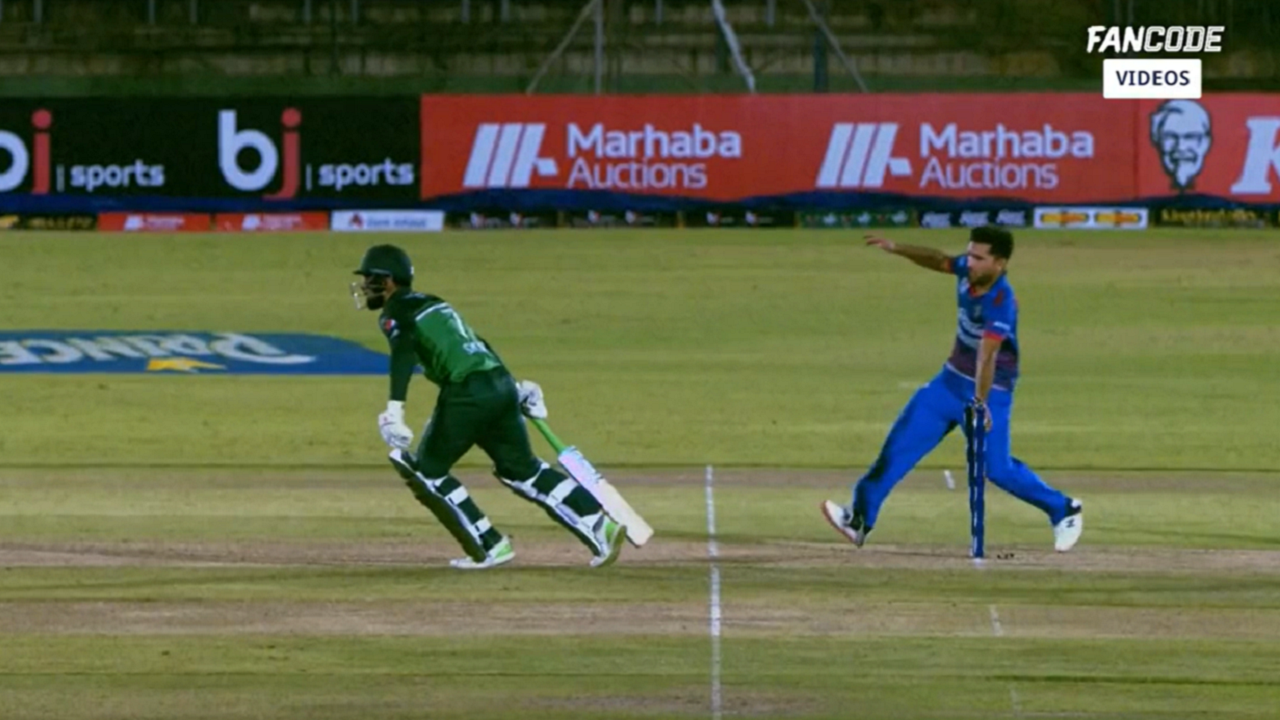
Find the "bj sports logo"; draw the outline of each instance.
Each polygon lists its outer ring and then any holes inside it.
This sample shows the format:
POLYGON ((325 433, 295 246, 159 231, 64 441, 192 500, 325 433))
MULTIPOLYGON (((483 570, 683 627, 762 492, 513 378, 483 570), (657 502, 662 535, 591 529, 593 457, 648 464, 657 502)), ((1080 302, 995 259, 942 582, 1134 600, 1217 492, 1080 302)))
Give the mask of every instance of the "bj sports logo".
POLYGON ((660 190, 702 190, 709 186, 709 161, 716 159, 739 160, 743 155, 741 134, 733 130, 715 131, 695 122, 688 127, 666 128, 648 122, 638 127, 615 127, 603 122, 584 124, 569 122, 563 126, 563 155, 568 169, 563 174, 557 158, 543 156, 544 140, 550 140, 547 123, 482 123, 477 126, 463 178, 464 189, 528 189, 536 176, 547 180, 543 187, 556 186, 568 189, 645 191, 660 190))
POLYGON ((49 110, 41 108, 32 112, 30 148, 24 139, 12 131, 0 129, 0 149, 9 155, 8 169, 0 173, 0 192, 10 192, 16 190, 31 176, 30 194, 37 195, 65 192, 68 188, 93 193, 105 188, 109 190, 137 187, 146 188, 159 188, 165 185, 164 165, 150 165, 139 158, 128 164, 96 164, 54 165, 51 160, 53 115, 49 110))
POLYGON ((295 198, 301 189, 312 190, 313 186, 339 193, 350 187, 408 186, 416 182, 413 163, 396 163, 389 157, 378 163, 329 163, 317 165, 303 164, 303 114, 299 109, 291 107, 282 110, 278 142, 262 130, 240 126, 238 112, 233 109, 219 110, 217 131, 219 168, 225 181, 234 189, 246 192, 262 192, 278 181, 278 189, 262 196, 270 200, 295 198), (247 157, 244 151, 253 151, 247 157))
POLYGON ((50 141, 48 129, 52 123, 52 114, 46 109, 37 109, 31 116, 33 151, 29 151, 26 143, 19 135, 7 130, 0 130, 0 148, 10 156, 10 162, 7 170, 0 174, 0 192, 9 192, 18 188, 25 180, 34 163, 31 194, 47 194, 50 190, 50 141))

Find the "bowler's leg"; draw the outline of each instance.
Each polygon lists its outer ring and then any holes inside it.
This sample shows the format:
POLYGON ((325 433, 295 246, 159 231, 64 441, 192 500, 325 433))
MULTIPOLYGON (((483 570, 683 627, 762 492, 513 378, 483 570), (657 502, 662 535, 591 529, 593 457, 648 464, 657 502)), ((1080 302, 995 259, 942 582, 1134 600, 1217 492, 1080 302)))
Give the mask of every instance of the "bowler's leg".
POLYGON ((874 527, 881 506, 893 488, 920 460, 937 446, 962 420, 964 405, 957 397, 943 386, 940 380, 936 379, 917 391, 895 421, 875 462, 854 487, 852 512, 855 518, 860 518, 865 532, 874 527))
POLYGON ((1045 512, 1051 524, 1057 525, 1069 513, 1070 499, 1063 493, 1047 484, 1023 462, 1011 456, 1011 438, 1010 425, 1012 406, 1011 393, 993 392, 989 398, 988 409, 992 422, 992 429, 987 433, 986 454, 986 467, 988 479, 1003 490, 1023 501, 1036 507, 1045 512))

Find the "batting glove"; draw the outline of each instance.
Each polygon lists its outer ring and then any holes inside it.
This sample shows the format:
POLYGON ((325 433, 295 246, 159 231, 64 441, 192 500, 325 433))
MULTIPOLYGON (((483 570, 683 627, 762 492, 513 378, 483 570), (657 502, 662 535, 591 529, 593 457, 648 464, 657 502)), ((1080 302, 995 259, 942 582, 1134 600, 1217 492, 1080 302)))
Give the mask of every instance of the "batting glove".
POLYGON ((392 449, 408 450, 413 440, 413 433, 404 421, 404 403, 399 401, 389 401, 386 409, 378 418, 379 428, 383 439, 392 449))
POLYGON ((532 381, 522 380, 517 383, 517 387, 521 410, 527 417, 538 419, 545 419, 548 415, 542 390, 538 384, 532 381))
POLYGON ((991 414, 985 403, 981 400, 975 397, 967 405, 965 409, 965 421, 967 427, 973 428, 974 422, 974 418, 978 409, 982 409, 984 418, 984 431, 990 431, 992 427, 992 419, 991 414))

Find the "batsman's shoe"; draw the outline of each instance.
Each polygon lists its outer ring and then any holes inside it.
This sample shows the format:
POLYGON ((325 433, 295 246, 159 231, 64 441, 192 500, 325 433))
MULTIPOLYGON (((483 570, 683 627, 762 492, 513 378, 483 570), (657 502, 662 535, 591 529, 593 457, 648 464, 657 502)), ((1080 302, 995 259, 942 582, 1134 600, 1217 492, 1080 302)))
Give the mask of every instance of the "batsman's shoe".
POLYGON ((862 547, 870 530, 865 528, 862 518, 854 514, 851 509, 828 500, 823 502, 820 507, 824 516, 833 528, 858 547, 862 547))
POLYGON ((488 569, 505 564, 514 559, 515 554, 509 538, 504 537, 501 542, 491 550, 483 561, 476 561, 469 557, 449 561, 452 568, 463 570, 477 570, 488 569))
POLYGON ((602 553, 593 558, 589 564, 594 568, 603 567, 613 564, 619 556, 625 541, 626 529, 623 525, 602 514, 596 535, 598 541, 602 549, 602 553))
POLYGON ((1071 499, 1069 502, 1067 515, 1053 527, 1054 543, 1056 552, 1066 552, 1072 549, 1080 539, 1083 529, 1083 506, 1079 500, 1071 499))

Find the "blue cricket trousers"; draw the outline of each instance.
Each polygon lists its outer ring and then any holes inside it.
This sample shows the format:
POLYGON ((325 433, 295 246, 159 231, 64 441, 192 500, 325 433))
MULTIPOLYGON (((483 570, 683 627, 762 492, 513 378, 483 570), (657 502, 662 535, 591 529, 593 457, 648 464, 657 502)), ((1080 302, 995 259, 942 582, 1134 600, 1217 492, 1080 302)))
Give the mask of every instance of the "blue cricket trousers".
MULTIPOLYGON (((894 423, 876 461, 853 488, 854 511, 863 516, 867 530, 874 527, 880 508, 895 485, 957 426, 963 426, 965 407, 974 394, 974 382, 945 367, 932 381, 916 392, 894 423)), ((993 424, 987 436, 986 465, 988 479, 1003 490, 1046 513, 1051 524, 1056 524, 1066 516, 1068 499, 1062 492, 1046 484, 1026 465, 1011 455, 1010 422, 1013 400, 1013 392, 993 388, 988 397, 988 411, 993 424)))

